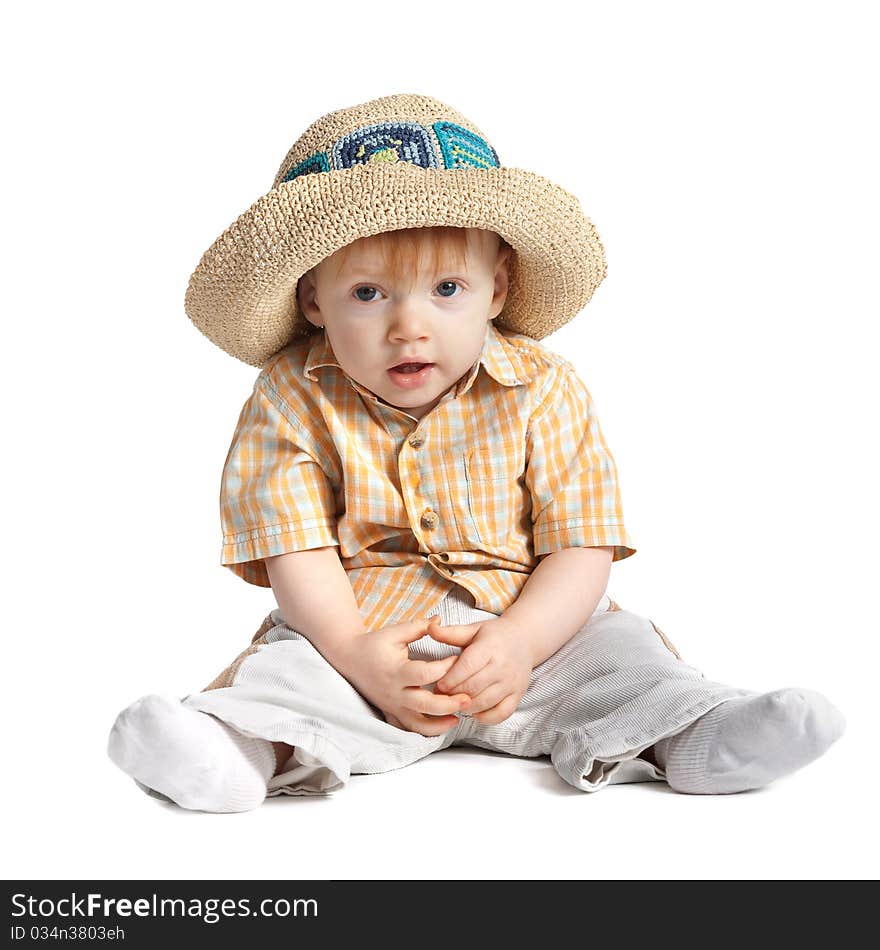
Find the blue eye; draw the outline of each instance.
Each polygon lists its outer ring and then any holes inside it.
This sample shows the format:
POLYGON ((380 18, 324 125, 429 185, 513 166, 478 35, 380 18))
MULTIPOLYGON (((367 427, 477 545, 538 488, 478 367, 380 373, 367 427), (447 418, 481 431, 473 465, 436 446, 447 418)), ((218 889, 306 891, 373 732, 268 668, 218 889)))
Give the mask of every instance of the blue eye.
POLYGON ((360 296, 362 291, 371 292, 376 292, 376 288, 368 286, 364 286, 356 288, 355 293, 362 302, 369 302, 373 300, 373 297, 367 297, 367 298, 360 296))
POLYGON ((454 289, 461 286, 457 282, 453 281, 445 281, 438 284, 438 289, 445 288, 452 288, 452 293, 444 293, 441 289, 441 296, 450 297, 454 296, 454 289))

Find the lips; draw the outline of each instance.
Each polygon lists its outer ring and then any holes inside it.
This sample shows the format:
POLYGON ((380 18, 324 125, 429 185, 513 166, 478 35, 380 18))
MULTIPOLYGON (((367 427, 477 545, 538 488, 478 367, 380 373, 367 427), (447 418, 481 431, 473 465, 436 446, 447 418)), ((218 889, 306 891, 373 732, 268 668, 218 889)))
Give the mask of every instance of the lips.
POLYGON ((420 387, 425 384, 433 371, 434 363, 416 363, 419 369, 410 369, 408 364, 404 363, 388 369, 388 376, 394 385, 402 389, 412 389, 420 387))
POLYGON ((404 372, 409 373, 416 373, 427 366, 432 366, 435 364, 422 360, 406 360, 391 367, 391 371, 400 373, 404 372))
POLYGON ((419 371, 429 364, 425 362, 412 362, 408 363, 402 363, 398 364, 392 368, 392 371, 407 373, 413 373, 419 371))

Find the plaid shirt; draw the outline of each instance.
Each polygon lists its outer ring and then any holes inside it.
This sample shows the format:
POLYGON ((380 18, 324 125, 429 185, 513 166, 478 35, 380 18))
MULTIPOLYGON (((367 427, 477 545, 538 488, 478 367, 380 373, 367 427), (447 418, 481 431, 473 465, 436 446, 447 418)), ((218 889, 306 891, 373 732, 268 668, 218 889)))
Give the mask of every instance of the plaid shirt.
POLYGON ((271 587, 262 557, 337 544, 367 630, 428 616, 454 583, 472 591, 477 607, 501 615, 516 599, 542 555, 574 546, 614 546, 614 561, 636 553, 623 522, 616 466, 603 437, 588 390, 568 361, 526 336, 489 325, 480 361, 420 420, 382 402, 340 369, 325 333, 293 342, 266 362, 240 415, 222 473, 220 507, 223 536, 221 563, 251 584, 271 587))

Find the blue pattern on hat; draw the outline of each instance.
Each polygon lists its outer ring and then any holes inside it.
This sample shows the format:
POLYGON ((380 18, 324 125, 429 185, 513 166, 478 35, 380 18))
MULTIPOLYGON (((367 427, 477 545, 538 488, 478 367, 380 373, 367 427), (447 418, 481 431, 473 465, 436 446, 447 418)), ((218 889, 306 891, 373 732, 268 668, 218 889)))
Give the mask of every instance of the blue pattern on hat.
POLYGON ((441 150, 439 156, 429 129, 415 122, 386 122, 363 127, 345 135, 335 142, 330 157, 324 152, 317 152, 295 166, 282 179, 283 183, 302 175, 347 168, 360 164, 379 164, 406 161, 425 168, 443 167, 453 169, 467 166, 486 167, 500 167, 500 162, 494 148, 478 135, 452 122, 435 122, 431 128, 435 134, 441 150))
POLYGON ((304 160, 289 171, 281 181, 289 181, 301 175, 326 171, 330 171, 330 164, 326 153, 322 152, 318 152, 304 160))
POLYGON ((432 126, 440 143, 446 168, 452 169, 466 165, 481 167, 499 167, 500 163, 496 152, 485 140, 461 126, 451 122, 437 122, 432 126))
POLYGON ((348 168, 360 164, 393 163, 404 160, 426 168, 438 167, 437 154, 427 130, 419 124, 408 122, 387 122, 364 127, 350 133, 337 140, 332 149, 333 165, 336 169, 348 168))

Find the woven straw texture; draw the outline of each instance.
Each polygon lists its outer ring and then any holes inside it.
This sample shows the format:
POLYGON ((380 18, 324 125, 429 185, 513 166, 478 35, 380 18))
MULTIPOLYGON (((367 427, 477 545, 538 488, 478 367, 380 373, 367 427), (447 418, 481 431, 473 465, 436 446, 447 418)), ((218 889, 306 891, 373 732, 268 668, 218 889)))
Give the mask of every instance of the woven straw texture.
POLYGON ((392 230, 438 226, 479 228, 495 231, 511 245, 509 292, 504 308, 495 320, 495 324, 540 340, 574 317, 587 303, 606 273, 605 254, 595 227, 583 213, 576 197, 540 174, 500 165, 495 151, 475 125, 445 104, 424 95, 393 95, 330 113, 312 123, 287 153, 268 192, 241 214, 206 251, 188 282, 184 309, 197 328, 231 356, 258 367, 291 341, 314 331, 297 307, 296 288, 299 277, 322 260, 357 239, 392 230))

